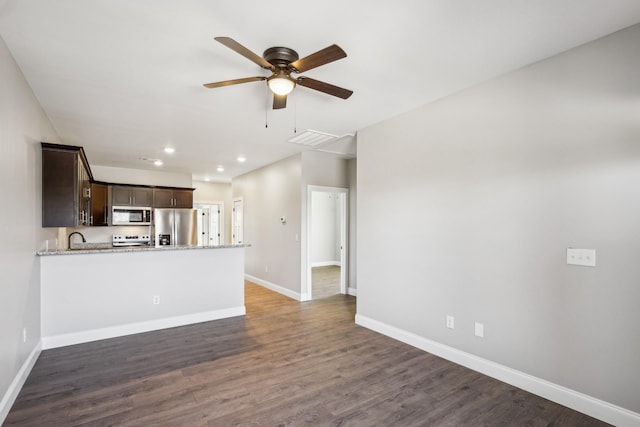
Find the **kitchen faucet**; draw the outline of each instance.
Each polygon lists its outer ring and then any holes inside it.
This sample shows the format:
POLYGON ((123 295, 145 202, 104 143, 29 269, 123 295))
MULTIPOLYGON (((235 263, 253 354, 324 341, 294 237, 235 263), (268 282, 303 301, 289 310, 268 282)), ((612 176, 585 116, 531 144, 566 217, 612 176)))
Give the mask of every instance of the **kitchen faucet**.
POLYGON ((70 233, 68 237, 68 249, 71 249, 71 237, 75 234, 77 234, 81 236, 83 244, 84 243, 86 243, 86 240, 82 233, 75 231, 71 233, 70 233))

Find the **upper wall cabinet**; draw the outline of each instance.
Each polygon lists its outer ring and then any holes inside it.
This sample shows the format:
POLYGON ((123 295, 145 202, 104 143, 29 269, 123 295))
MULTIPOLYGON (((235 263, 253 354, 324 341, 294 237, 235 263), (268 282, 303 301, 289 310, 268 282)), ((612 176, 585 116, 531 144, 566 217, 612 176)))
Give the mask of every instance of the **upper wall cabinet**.
POLYGON ((128 206, 149 207, 153 207, 153 195, 154 197, 153 189, 149 187, 128 186, 112 185, 112 206, 128 206))
POLYGON ((125 206, 171 208, 193 208, 193 188, 154 187, 137 185, 115 184, 94 181, 86 156, 82 147, 53 144, 42 142, 42 227, 53 227, 104 226, 109 225, 109 217, 112 206, 125 206))
POLYGON ((108 185, 103 183, 91 183, 90 215, 89 224, 93 226, 105 226, 109 225, 109 214, 108 191, 108 185))
POLYGON ((154 188, 154 208, 193 208, 193 189, 154 188))
POLYGON ((42 227, 75 227, 89 224, 90 183, 92 176, 84 151, 81 147, 67 146, 42 142, 42 227))

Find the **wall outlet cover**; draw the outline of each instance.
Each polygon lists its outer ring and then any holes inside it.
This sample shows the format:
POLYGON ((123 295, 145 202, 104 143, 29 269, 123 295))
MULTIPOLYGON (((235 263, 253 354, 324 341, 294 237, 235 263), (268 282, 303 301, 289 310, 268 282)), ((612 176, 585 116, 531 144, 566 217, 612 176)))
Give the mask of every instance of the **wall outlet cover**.
POLYGON ((447 315, 446 318, 446 327, 449 329, 454 329, 454 317, 449 315, 447 315))
POLYGON ((484 337, 484 326, 482 323, 476 322, 475 323, 475 336, 480 337, 484 337))

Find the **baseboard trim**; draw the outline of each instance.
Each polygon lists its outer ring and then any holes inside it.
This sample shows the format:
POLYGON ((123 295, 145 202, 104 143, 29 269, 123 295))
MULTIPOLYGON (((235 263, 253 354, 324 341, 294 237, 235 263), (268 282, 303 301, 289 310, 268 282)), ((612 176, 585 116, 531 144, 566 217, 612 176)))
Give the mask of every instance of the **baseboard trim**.
POLYGON ((242 306, 166 318, 90 330, 45 337, 42 338, 42 345, 43 349, 48 349, 112 338, 157 330, 215 320, 245 315, 246 311, 244 305, 242 306))
POLYGON ((0 402, 0 425, 3 424, 9 412, 38 358, 42 350, 42 343, 40 339, 36 345, 22 365, 0 402))
POLYGON ((333 266, 341 266, 341 262, 339 261, 323 261, 321 262, 315 262, 311 263, 311 266, 314 267, 333 266))
POLYGON ((362 315, 356 314, 355 320, 357 324, 415 347, 522 389, 578 411, 608 423, 621 427, 630 427, 640 425, 640 414, 542 379, 440 343, 431 340, 362 315))
POLYGON ((298 301, 304 301, 303 296, 299 293, 270 282, 248 274, 245 274, 245 279, 252 282, 262 286, 273 291, 281 294, 298 301))
POLYGON ((349 287, 347 291, 347 294, 353 296, 357 296, 357 289, 355 288, 349 287))

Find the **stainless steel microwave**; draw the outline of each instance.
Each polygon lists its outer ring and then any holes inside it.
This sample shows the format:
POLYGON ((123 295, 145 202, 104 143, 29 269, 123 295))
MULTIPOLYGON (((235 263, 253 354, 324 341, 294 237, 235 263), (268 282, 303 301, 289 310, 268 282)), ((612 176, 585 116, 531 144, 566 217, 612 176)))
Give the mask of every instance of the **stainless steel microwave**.
POLYGON ((117 206, 113 206, 112 213, 112 225, 150 225, 152 220, 152 207, 139 207, 117 206))

